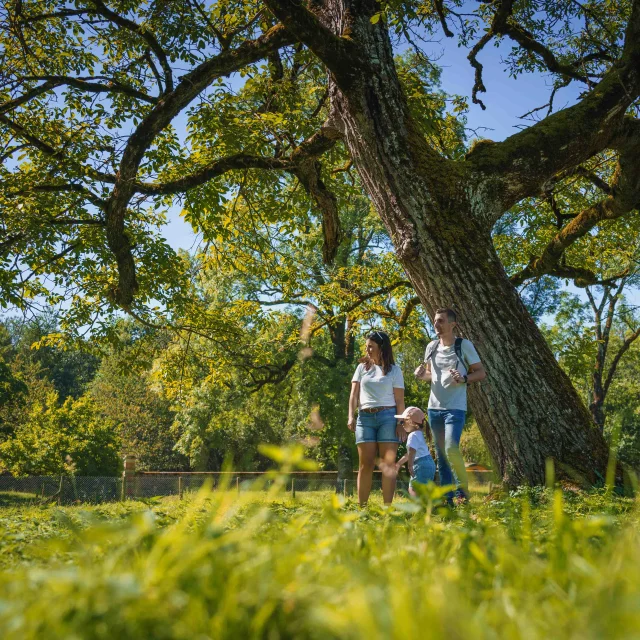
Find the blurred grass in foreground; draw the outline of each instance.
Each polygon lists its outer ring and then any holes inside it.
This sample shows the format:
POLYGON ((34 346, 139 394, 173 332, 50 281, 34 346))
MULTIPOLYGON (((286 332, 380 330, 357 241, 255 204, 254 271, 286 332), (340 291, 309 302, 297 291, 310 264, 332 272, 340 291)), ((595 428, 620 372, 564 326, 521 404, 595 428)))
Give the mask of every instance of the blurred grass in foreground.
POLYGON ((272 492, 203 491, 187 500, 167 499, 86 508, 61 508, 17 505, 0 510, 2 569, 0 576, 0 634, 3 639, 58 638, 106 639, 331 638, 402 639, 425 638, 640 638, 640 538, 637 502, 598 491, 586 493, 523 489, 487 502, 478 494, 469 506, 452 513, 438 513, 438 488, 430 487, 417 503, 399 499, 392 511, 382 511, 377 495, 367 511, 330 493, 300 495, 296 498, 272 492))

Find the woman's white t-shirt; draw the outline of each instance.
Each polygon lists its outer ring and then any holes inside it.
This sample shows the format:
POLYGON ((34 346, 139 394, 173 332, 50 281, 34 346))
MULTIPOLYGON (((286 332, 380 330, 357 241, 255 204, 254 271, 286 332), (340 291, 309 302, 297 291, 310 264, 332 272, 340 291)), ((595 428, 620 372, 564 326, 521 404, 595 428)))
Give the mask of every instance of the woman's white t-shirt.
POLYGON ((416 452, 414 460, 425 457, 430 456, 430 452, 427 445, 423 432, 421 430, 417 430, 410 433, 408 436, 406 445, 408 449, 414 449, 416 452))
POLYGON ((395 397, 393 391, 394 388, 404 389, 403 375, 401 369, 396 365, 392 365, 391 369, 387 375, 384 375, 381 367, 377 365, 372 364, 367 372, 364 362, 358 365, 351 382, 360 382, 359 408, 388 407, 392 407, 396 405, 395 397))

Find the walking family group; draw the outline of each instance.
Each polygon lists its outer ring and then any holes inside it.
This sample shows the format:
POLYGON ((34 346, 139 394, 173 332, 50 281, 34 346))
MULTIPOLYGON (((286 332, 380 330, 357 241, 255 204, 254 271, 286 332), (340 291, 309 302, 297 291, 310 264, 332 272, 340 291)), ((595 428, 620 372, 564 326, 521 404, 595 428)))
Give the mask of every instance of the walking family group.
POLYGON ((417 407, 405 407, 403 374, 399 366, 395 364, 390 337, 383 331, 374 331, 368 335, 366 342, 366 355, 360 362, 352 378, 347 427, 354 432, 359 457, 358 498, 361 506, 367 503, 371 489, 374 468, 377 459, 386 472, 382 476, 382 491, 385 504, 391 504, 395 492, 396 476, 401 467, 406 463, 411 477, 409 491, 415 494, 415 483, 426 483, 434 479, 436 467, 427 442, 434 445, 440 484, 456 486, 448 496, 449 503, 468 501, 468 487, 467 476, 459 445, 467 410, 467 386, 485 379, 486 373, 472 341, 456 336, 457 317, 454 310, 446 308, 437 310, 434 319, 434 326, 437 338, 427 345, 424 361, 413 373, 419 380, 430 383, 430 393, 426 417, 423 410, 417 407), (400 460, 396 460, 399 444, 406 441, 407 452, 400 460))

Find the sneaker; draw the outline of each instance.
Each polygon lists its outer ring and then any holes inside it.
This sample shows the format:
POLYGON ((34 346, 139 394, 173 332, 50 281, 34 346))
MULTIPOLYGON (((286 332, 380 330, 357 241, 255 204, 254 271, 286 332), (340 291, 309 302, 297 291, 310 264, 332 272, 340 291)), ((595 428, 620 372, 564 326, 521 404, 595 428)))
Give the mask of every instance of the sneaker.
POLYGON ((466 493, 462 492, 458 493, 460 494, 457 494, 453 501, 456 506, 456 507, 460 507, 466 504, 469 504, 469 498, 468 498, 466 493))

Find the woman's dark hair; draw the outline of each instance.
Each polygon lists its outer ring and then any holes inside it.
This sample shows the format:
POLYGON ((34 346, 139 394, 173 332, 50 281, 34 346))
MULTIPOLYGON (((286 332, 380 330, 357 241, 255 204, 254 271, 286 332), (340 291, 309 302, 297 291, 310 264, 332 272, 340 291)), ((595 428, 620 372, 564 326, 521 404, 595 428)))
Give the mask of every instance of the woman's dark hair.
MULTIPOLYGON (((389 336, 385 332, 379 331, 373 331, 365 338, 374 342, 380 347, 383 374, 386 375, 390 372, 392 367, 395 363, 392 350, 391 342, 389 336)), ((365 370, 369 370, 373 364, 369 357, 367 355, 359 361, 365 364, 365 370)))

